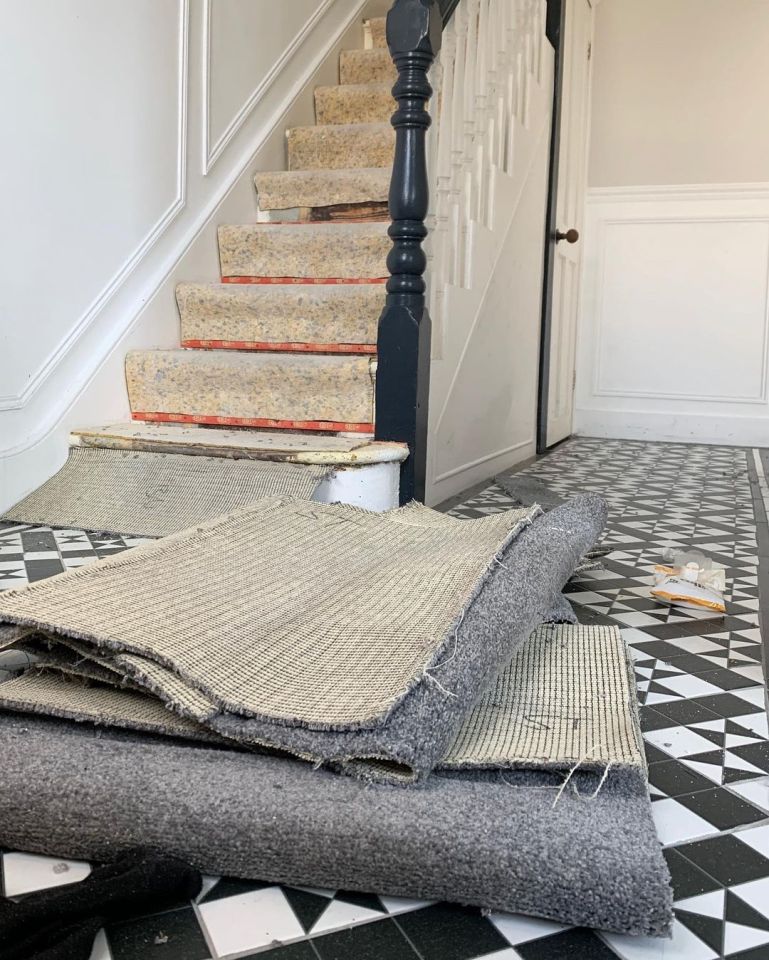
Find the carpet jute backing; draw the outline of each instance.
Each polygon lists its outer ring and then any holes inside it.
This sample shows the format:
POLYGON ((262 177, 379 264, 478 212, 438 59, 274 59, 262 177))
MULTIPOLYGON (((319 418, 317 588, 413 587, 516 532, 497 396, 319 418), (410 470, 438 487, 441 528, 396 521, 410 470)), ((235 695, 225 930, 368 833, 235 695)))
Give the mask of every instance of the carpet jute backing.
POLYGON ((538 629, 518 651, 481 700, 472 709, 441 766, 448 768, 497 768, 510 765, 604 767, 608 764, 645 765, 625 642, 615 626, 546 625, 538 629))
POLYGON ((111 661, 111 666, 136 679, 170 705, 181 707, 178 686, 211 701, 210 715, 221 711, 318 729, 347 729, 383 721, 390 710, 426 673, 447 644, 502 550, 539 512, 537 507, 511 511, 473 521, 458 520, 418 506, 379 514, 348 506, 322 504, 286 497, 272 497, 219 518, 108 559, 0 596, 0 620, 32 625, 55 635, 74 638, 105 663, 114 654, 136 658, 131 663, 111 661))
MULTIPOLYGON (((612 626, 547 625, 537 629, 492 684, 486 695, 470 712, 439 768, 447 769, 564 768, 603 769, 608 765, 644 767, 636 707, 631 690, 626 646, 617 628, 612 626)), ((128 689, 118 687, 125 680, 111 670, 93 671, 93 663, 81 658, 47 658, 42 653, 40 665, 0 686, 0 708, 180 737, 239 745, 211 733, 204 725, 169 712, 162 702, 129 683, 128 689)))
POLYGON ((254 460, 239 460, 188 455, 73 447, 65 464, 53 477, 7 512, 1 519, 59 527, 111 532, 129 535, 162 537, 214 518, 267 496, 286 495, 309 499, 328 471, 326 467, 254 460))

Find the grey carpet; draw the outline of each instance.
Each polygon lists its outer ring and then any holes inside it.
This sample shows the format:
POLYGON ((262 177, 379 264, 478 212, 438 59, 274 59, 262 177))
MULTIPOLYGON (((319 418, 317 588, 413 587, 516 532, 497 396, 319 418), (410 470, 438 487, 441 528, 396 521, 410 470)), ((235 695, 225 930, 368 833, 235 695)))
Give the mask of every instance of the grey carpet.
POLYGON ((288 759, 254 755, 49 720, 0 715, 0 755, 3 759, 3 787, 0 791, 0 846, 65 857, 106 860, 139 843, 180 857, 205 872, 308 886, 350 889, 409 897, 448 900, 631 934, 666 935, 673 917, 669 875, 655 833, 643 774, 636 770, 612 770, 595 796, 599 776, 577 772, 558 798, 562 776, 530 771, 435 775, 413 789, 367 784, 288 759))
POLYGON ((546 511, 550 510, 564 503, 564 498, 553 491, 540 481, 522 474, 514 474, 508 475, 502 474, 494 478, 495 483, 513 498, 519 506, 538 504, 546 511))
MULTIPOLYGON (((517 648, 545 618, 580 556, 593 544, 605 521, 605 505, 599 497, 576 498, 526 526, 495 556, 454 619, 409 685, 384 715, 348 727, 292 722, 284 715, 268 718, 235 713, 207 700, 212 691, 189 687, 167 661, 148 661, 145 649, 128 643, 120 625, 128 619, 164 631, 173 619, 177 629, 184 610, 190 625, 189 641, 210 655, 212 643, 202 638, 219 638, 237 602, 240 626, 250 627, 259 593, 250 588, 260 580, 247 577, 241 590, 226 576, 220 576, 200 550, 203 531, 192 531, 189 543, 183 534, 130 552, 96 567, 88 568, 0 597, 0 619, 28 623, 94 644, 110 663, 187 716, 195 717, 222 736, 288 751, 306 759, 324 761, 361 777, 410 780, 425 776, 445 754, 467 712, 517 648), (111 589, 103 588, 106 575, 127 569, 136 573, 134 595, 126 597, 124 581, 117 607, 111 589), (108 635, 93 629, 91 595, 110 606, 108 635), (75 583, 98 588, 73 605, 70 587, 75 583), (152 573, 149 561, 163 553, 163 571, 152 573), (181 574, 191 586, 182 596, 177 587, 181 574), (161 574, 173 588, 155 588, 161 574)), ((314 545, 323 554, 324 537, 336 537, 338 527, 347 537, 362 531, 362 550, 369 530, 357 531, 353 518, 363 519, 365 512, 319 504, 316 512, 325 519, 312 525, 314 545)), ((245 510, 228 526, 224 548, 229 556, 261 560, 250 538, 261 530, 261 521, 249 527, 245 510)), ((396 604, 410 585, 398 571, 397 552, 367 571, 372 584, 380 583, 396 604)), ((387 653, 386 636, 368 637, 365 619, 360 626, 361 661, 374 677, 387 653)), ((297 679, 316 679, 318 671, 318 644, 309 644, 306 657, 290 665, 297 679)), ((469 538, 471 522, 435 516, 434 532, 454 543, 460 530, 469 538)), ((333 640, 338 608, 319 608, 312 636, 333 640)), ((225 637, 227 657, 249 659, 248 629, 225 637)), ((445 576, 446 551, 434 560, 439 581, 445 576)), ((324 700, 333 703, 341 691, 324 686, 319 690, 324 700)), ((410 536, 408 524, 399 521, 401 538, 410 536)), ((421 537, 427 527, 413 520, 421 537)), ((359 582, 356 574, 350 582, 351 590, 359 582)), ((485 528, 493 517, 478 522, 485 528)))
POLYGON ((216 517, 266 496, 284 494, 311 499, 320 481, 328 474, 328 468, 278 462, 90 448, 73 447, 65 464, 51 479, 13 507, 0 519, 26 523, 142 536, 161 537, 216 517))
MULTIPOLYGON (((565 499, 538 480, 525 474, 500 474, 493 479, 513 500, 513 504, 523 508, 537 504, 546 512, 564 504, 565 499)), ((602 560, 612 552, 615 548, 597 543, 585 553, 575 568, 575 574, 603 568, 602 560)))

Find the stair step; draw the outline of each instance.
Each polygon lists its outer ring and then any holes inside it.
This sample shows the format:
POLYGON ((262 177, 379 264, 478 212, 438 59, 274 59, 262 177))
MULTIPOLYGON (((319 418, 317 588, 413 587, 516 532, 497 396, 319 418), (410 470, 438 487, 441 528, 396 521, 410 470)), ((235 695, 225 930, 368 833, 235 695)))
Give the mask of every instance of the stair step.
POLYGON ((177 286, 176 297, 180 313, 182 346, 195 348, 309 351, 340 353, 375 353, 378 321, 384 304, 385 292, 381 284, 339 285, 242 285, 207 283, 182 283, 177 286))
POLYGON ((343 51, 340 55, 340 84, 388 83, 392 86, 395 82, 397 73, 388 49, 368 49, 343 51))
POLYGON ((163 424, 128 422, 73 430, 70 438, 72 445, 117 449, 245 459, 270 460, 310 464, 361 465, 386 462, 398 462, 406 459, 409 450, 405 444, 375 441, 358 436, 352 437, 321 435, 309 433, 293 433, 287 430, 274 432, 237 428, 211 427, 183 424, 163 424))
POLYGON ((302 170, 391 167, 393 163, 395 132, 390 123, 357 123, 317 125, 292 128, 287 133, 288 170, 302 170))
POLYGON ((261 172, 255 175, 254 181, 258 196, 258 202, 260 210, 282 210, 294 208, 315 208, 345 204, 356 204, 387 201, 391 175, 391 168, 383 167, 350 169, 261 172))
POLYGON ((391 247, 387 223, 373 222, 369 223, 346 223, 272 224, 268 223, 220 226, 218 232, 221 273, 224 278, 248 277, 267 278, 276 277, 312 279, 373 279, 387 276, 386 259, 391 247))
POLYGON ((168 349, 130 352, 126 358, 126 375, 132 419, 161 422, 186 422, 281 429, 373 432, 373 362, 367 357, 225 351, 168 349))
POLYGON ((370 84, 352 84, 318 87, 315 91, 315 100, 316 122, 320 124, 343 124, 373 122, 389 122, 396 108, 396 103, 392 95, 392 85, 388 83, 372 83, 370 84))
POLYGON ((378 17, 369 19, 364 21, 364 35, 366 48, 387 48, 386 33, 386 17, 378 17))

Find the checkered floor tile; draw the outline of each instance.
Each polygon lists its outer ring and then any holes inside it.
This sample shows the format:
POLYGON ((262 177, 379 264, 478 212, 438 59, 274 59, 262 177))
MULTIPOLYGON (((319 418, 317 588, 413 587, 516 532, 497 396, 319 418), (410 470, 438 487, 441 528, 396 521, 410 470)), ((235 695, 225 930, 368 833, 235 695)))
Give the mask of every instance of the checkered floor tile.
MULTIPOLYGON (((673 879, 676 919, 672 942, 617 936, 528 918, 351 892, 288 887, 209 877, 197 902, 170 912, 114 925, 100 934, 91 960, 215 960, 257 956, 266 960, 675 960, 769 960, 769 746, 758 600, 769 602, 769 528, 767 524, 769 452, 730 448, 579 439, 570 441, 524 471, 563 496, 591 490, 605 495, 611 508, 607 542, 615 548, 601 569, 585 572, 566 589, 581 622, 619 624, 634 656, 655 819, 673 879), (652 570, 667 549, 699 549, 727 570, 727 613, 723 616, 662 606, 649 598, 652 570)), ((21 585, 138 544, 141 540, 36 527, 0 525, 0 588, 21 585)), ((2 855, 4 893, 8 897, 84 877, 90 866, 11 852, 2 855)), ((493 483, 449 511, 457 517, 478 517, 509 508, 512 499, 493 483)))

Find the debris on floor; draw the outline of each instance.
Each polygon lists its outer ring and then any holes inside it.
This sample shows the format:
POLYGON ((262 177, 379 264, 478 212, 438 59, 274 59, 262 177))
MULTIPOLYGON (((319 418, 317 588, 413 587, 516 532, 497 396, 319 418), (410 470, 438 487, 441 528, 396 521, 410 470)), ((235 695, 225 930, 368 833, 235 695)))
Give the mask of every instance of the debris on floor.
POLYGON ((652 596, 663 603, 695 609, 703 609, 724 614, 726 609, 724 600, 725 588, 725 568, 714 567, 711 559, 699 551, 677 552, 668 551, 670 563, 654 566, 654 585, 651 590, 652 596))

